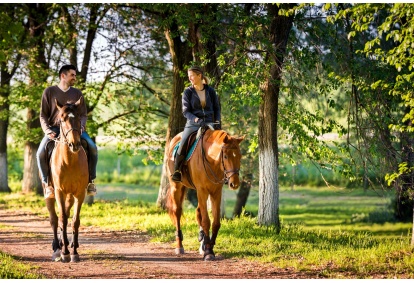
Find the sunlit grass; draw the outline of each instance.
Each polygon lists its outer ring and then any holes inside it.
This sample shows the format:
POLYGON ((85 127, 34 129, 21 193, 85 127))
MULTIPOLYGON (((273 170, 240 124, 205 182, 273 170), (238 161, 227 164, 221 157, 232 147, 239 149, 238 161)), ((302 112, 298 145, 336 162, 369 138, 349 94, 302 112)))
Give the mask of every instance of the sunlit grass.
POLYGON ((17 259, 0 251, 0 278, 3 279, 40 279, 44 277, 37 274, 33 271, 37 268, 30 265, 20 263, 17 259))
POLYGON ((114 200, 126 200, 124 199, 133 200, 137 200, 150 203, 155 203, 157 199, 157 195, 158 191, 154 190, 154 187, 148 186, 143 186, 119 184, 120 185, 114 184, 102 184, 104 185, 98 184, 98 195, 94 198, 99 199, 109 200, 113 201, 114 200))

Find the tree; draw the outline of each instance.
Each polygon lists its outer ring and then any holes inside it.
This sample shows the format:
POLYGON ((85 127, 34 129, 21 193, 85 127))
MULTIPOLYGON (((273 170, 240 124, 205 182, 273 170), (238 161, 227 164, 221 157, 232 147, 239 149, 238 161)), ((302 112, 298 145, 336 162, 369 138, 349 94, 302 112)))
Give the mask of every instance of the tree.
MULTIPOLYGON (((277 141, 278 113, 279 94, 280 90, 284 58, 290 31, 292 27, 294 18, 293 14, 287 15, 280 15, 279 13, 283 5, 267 4, 267 10, 270 20, 270 24, 268 32, 268 39, 273 49, 267 50, 265 60, 268 63, 267 78, 264 84, 261 99, 259 115, 259 168, 260 172, 259 179, 259 200, 258 223, 262 225, 273 226, 280 230, 279 207, 278 166, 278 145, 277 141)), ((293 3, 285 8, 294 8, 293 3)))
POLYGON ((8 173, 7 150, 7 136, 9 123, 10 109, 10 103, 9 99, 11 88, 11 81, 16 72, 22 57, 22 53, 19 51, 19 47, 24 39, 24 35, 21 15, 20 12, 21 6, 19 5, 4 4, 0 6, 1 11, 0 24, 5 27, 9 27, 7 29, 3 29, 0 35, 1 52, 0 57, 0 192, 9 192, 11 191, 8 185, 8 173))
MULTIPOLYGON (((411 36, 409 32, 410 25, 406 20, 411 12, 412 5, 384 4, 369 4, 341 5, 335 15, 336 22, 344 21, 346 28, 346 36, 350 45, 354 50, 349 66, 354 73, 354 78, 365 78, 357 80, 353 79, 352 97, 354 118, 350 120, 354 126, 358 143, 355 152, 361 157, 353 159, 363 165, 365 171, 378 172, 378 179, 375 183, 367 176, 363 177, 372 185, 380 185, 386 187, 384 180, 388 180, 388 185, 392 184, 397 193, 395 209, 396 217, 401 220, 412 219, 412 212, 413 203, 411 199, 412 175, 411 170, 413 159, 412 147, 413 142, 410 130, 411 119, 409 98, 411 94, 409 83, 410 79, 410 64, 405 56, 410 56, 405 51, 411 40, 411 36), (406 104, 406 108, 401 108, 401 103, 406 104), (401 126, 401 121, 407 124, 401 126)), ((346 77, 341 74, 336 77, 346 77)))
MULTIPOLYGON (((48 63, 45 56, 46 52, 46 44, 44 39, 49 13, 48 9, 51 4, 26 4, 28 19, 25 29, 28 35, 28 47, 29 51, 28 60, 29 77, 28 92, 32 93, 31 97, 32 101, 40 101, 42 90, 47 77, 48 63)), ((27 132, 31 134, 27 139, 25 144, 24 159, 24 172, 22 186, 23 192, 35 191, 39 194, 42 194, 42 189, 37 167, 36 154, 41 136, 39 130, 33 131, 40 128, 40 122, 38 118, 38 109, 34 109, 33 105, 28 105, 26 116, 26 120, 27 132)))
MULTIPOLYGON (((350 12, 353 20, 353 31, 348 35, 353 36, 366 31, 372 26, 371 23, 378 23, 380 12, 385 9, 388 13, 385 18, 378 25, 374 38, 365 44, 363 51, 367 56, 378 62, 384 63, 394 68, 398 73, 390 86, 386 80, 379 80, 371 87, 374 89, 380 88, 389 89, 389 94, 393 97, 398 97, 403 104, 404 108, 394 111, 400 119, 398 123, 390 123, 389 127, 395 134, 400 133, 399 140, 401 144, 398 171, 390 173, 385 177, 389 184, 395 183, 399 196, 401 196, 400 205, 404 206, 404 200, 410 204, 414 214, 413 197, 414 171, 414 155, 413 146, 414 142, 412 121, 414 120, 414 109, 412 103, 413 96, 412 83, 414 74, 412 59, 414 54, 411 47, 414 43, 414 39, 412 31, 414 24, 411 20, 414 10, 414 6, 408 3, 396 4, 358 4, 346 10, 341 16, 350 12), (384 43, 391 42, 391 46, 384 43)), ((414 244, 414 235, 412 239, 412 244, 414 244)))
MULTIPOLYGON (((38 13, 35 20, 45 20, 30 28, 31 21, 27 21, 27 32, 31 31, 31 40, 27 42, 34 52, 25 54, 27 59, 29 73, 23 74, 30 78, 31 87, 22 91, 21 100, 14 101, 20 108, 28 106, 32 109, 38 108, 42 91, 51 82, 56 81, 56 73, 62 64, 72 63, 79 67, 78 86, 85 95, 88 111, 88 132, 93 139, 99 128, 118 137, 120 141, 136 136, 147 134, 146 127, 152 127, 152 119, 148 119, 148 115, 166 117, 166 111, 158 103, 165 104, 163 90, 154 88, 165 72, 165 59, 161 52, 148 49, 146 45, 150 43, 146 27, 139 20, 131 20, 130 12, 112 4, 53 4, 51 5, 25 5, 27 15, 38 13), (153 99, 147 99, 147 93, 153 94, 153 99), (30 91, 37 95, 26 95, 30 91), (28 105, 28 97, 32 98, 28 105)), ((28 134, 28 146, 31 150, 26 150, 24 188, 33 188, 33 182, 28 180, 37 179, 37 166, 29 156, 34 156, 36 144, 42 135, 40 128, 35 125, 38 120, 37 109, 30 112, 29 131, 20 131, 28 134)), ((21 81, 20 86, 24 86, 25 82, 21 81)), ((26 70, 21 65, 20 70, 26 70)), ((140 144, 146 142, 141 139, 140 144)))
MULTIPOLYGON (((214 19, 217 10, 216 5, 206 4, 161 4, 144 5, 136 5, 135 7, 157 21, 156 30, 164 33, 165 38, 168 45, 172 63, 172 94, 170 102, 170 111, 165 141, 164 159, 157 204, 162 207, 166 206, 164 202, 167 191, 168 178, 167 173, 166 161, 169 144, 172 138, 181 131, 185 124, 185 119, 182 114, 181 103, 181 95, 185 87, 187 81, 186 70, 194 61, 199 64, 203 61, 207 62, 205 70, 215 75, 219 75, 215 57, 215 44, 213 38, 208 35, 204 26, 210 27, 215 25, 214 20, 210 21, 204 19, 200 16, 204 14, 207 19, 214 19), (206 43, 202 42, 201 36, 205 36, 206 43)), ((154 33, 152 37, 157 37, 158 33, 154 33)))

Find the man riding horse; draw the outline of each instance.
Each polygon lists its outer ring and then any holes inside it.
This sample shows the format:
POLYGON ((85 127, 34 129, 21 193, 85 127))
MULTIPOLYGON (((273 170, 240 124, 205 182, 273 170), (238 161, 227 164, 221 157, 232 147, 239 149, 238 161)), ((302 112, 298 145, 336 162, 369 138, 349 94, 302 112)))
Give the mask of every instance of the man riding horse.
POLYGON ((65 65, 60 68, 59 75, 60 81, 58 85, 48 87, 44 91, 42 96, 40 114, 40 121, 42 129, 45 135, 40 144, 36 155, 38 167, 41 175, 42 182, 44 185, 44 198, 55 198, 54 192, 48 172, 48 165, 46 145, 51 140, 56 140, 60 133, 59 122, 57 118, 59 111, 55 102, 56 101, 61 105, 65 105, 68 103, 73 103, 77 101, 82 97, 80 106, 81 112, 81 138, 87 142, 87 149, 89 153, 88 168, 89 166, 89 183, 87 187, 87 194, 92 196, 96 194, 96 187, 94 183, 96 176, 96 168, 98 157, 97 147, 85 130, 86 129, 87 111, 82 92, 72 86, 76 83, 76 67, 72 65, 65 65))

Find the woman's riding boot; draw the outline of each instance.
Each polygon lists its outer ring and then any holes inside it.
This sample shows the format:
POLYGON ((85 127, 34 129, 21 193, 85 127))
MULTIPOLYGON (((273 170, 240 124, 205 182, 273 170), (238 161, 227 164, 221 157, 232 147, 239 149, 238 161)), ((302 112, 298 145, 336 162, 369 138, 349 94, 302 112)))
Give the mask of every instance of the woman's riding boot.
POLYGON ((175 159, 174 166, 174 172, 172 175, 172 180, 176 182, 181 182, 181 170, 182 164, 185 158, 185 155, 180 155, 178 153, 175 159))

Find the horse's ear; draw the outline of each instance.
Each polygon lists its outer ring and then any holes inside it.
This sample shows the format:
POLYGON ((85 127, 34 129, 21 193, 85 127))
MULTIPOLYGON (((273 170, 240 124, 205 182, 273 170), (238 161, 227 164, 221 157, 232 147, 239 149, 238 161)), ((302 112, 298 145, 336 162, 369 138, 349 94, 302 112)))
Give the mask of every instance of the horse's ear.
POLYGON ((62 105, 60 105, 58 101, 57 101, 55 97, 55 104, 58 110, 60 111, 62 107, 62 105))
POLYGON ((83 97, 81 97, 78 99, 79 100, 75 102, 75 105, 78 106, 80 105, 83 99, 83 97))
POLYGON ((223 140, 223 143, 227 144, 229 141, 229 136, 227 135, 226 134, 223 140))
POLYGON ((241 136, 243 137, 236 137, 235 139, 238 144, 239 144, 244 140, 245 136, 241 136))

